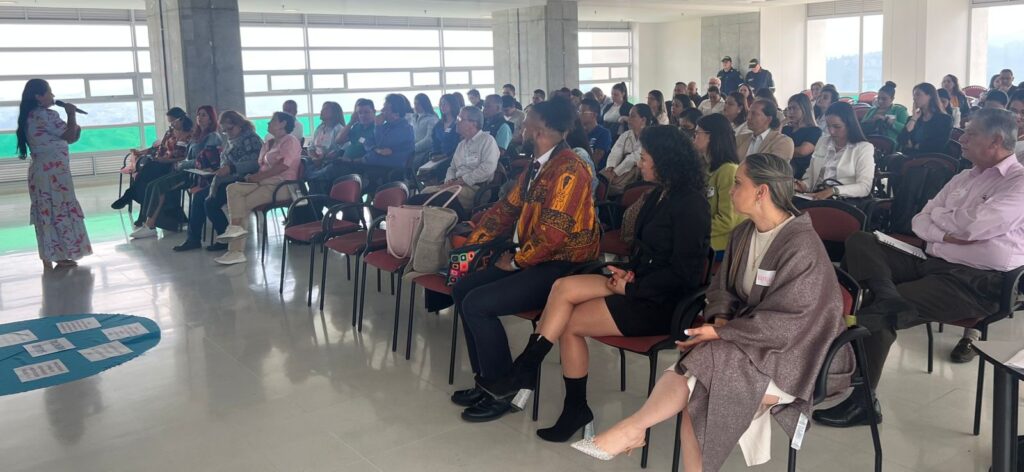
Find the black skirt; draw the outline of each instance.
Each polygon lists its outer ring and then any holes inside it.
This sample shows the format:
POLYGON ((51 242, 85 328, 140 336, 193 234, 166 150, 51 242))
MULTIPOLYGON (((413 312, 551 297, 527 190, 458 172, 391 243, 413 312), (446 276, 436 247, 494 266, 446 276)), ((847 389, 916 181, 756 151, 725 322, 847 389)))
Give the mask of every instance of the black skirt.
POLYGON ((666 304, 660 304, 647 300, 631 300, 622 295, 612 295, 604 298, 608 309, 619 331, 625 336, 645 336, 668 335, 671 329, 671 322, 675 306, 666 304))

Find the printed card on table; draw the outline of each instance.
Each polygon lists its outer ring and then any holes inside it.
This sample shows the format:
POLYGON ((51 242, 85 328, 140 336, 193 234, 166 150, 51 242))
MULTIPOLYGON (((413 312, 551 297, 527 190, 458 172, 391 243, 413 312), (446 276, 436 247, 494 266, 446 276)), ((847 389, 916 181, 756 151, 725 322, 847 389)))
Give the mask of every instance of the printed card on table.
POLYGON ((148 330, 140 323, 136 322, 130 324, 103 329, 102 332, 106 335, 109 340, 113 341, 136 336, 147 334, 148 330))
POLYGON ((77 351, 91 362, 95 362, 132 353, 131 349, 124 345, 119 340, 99 345, 89 348, 77 351))
POLYGON ((27 382, 37 380, 62 374, 70 372, 66 367, 58 358, 50 361, 19 367, 13 370, 21 382, 27 382))
POLYGON ((86 318, 70 321, 57 323, 56 325, 60 333, 64 334, 98 328, 100 327, 100 323, 93 317, 86 318))
POLYGON ((0 347, 4 347, 21 344, 37 340, 38 338, 29 330, 22 330, 8 333, 0 334, 0 347))
POLYGON ((74 348, 75 346, 65 338, 56 338, 48 340, 24 345, 25 350, 33 357, 37 357, 54 353, 74 348))

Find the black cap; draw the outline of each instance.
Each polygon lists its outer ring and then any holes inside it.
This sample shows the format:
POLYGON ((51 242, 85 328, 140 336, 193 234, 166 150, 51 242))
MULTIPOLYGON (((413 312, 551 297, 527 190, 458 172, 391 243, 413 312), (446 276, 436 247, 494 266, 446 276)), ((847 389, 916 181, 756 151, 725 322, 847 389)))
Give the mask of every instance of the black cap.
POLYGON ((754 68, 754 67, 759 65, 759 63, 758 59, 754 58, 749 61, 748 68, 754 68))
POLYGON ((730 56, 726 56, 722 58, 721 62, 727 62, 725 61, 732 62, 732 58, 730 56))

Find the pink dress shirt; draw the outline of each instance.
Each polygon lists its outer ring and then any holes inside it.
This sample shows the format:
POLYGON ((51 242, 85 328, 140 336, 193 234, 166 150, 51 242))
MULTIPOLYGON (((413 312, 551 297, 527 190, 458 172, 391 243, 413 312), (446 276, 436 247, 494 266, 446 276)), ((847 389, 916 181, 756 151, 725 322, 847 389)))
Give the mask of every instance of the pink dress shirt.
POLYGON ((299 169, 301 162, 301 145, 298 139, 289 134, 279 138, 280 142, 270 149, 270 140, 266 141, 261 150, 259 159, 260 171, 265 171, 273 167, 279 163, 283 163, 288 167, 285 171, 277 176, 282 180, 297 180, 299 169))
POLYGON ((927 242, 927 254, 950 262, 984 270, 1008 271, 1024 265, 1024 167, 1011 153, 996 166, 986 169, 976 168, 965 170, 954 176, 911 222, 917 236, 927 242), (946 234, 956 238, 973 242, 963 245, 942 242, 946 234))

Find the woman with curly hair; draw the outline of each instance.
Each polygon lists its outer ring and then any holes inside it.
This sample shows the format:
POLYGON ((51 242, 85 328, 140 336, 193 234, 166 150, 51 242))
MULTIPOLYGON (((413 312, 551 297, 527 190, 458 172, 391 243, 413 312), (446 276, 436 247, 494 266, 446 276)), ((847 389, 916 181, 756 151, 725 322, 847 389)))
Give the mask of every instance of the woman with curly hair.
POLYGON ((515 360, 512 373, 505 378, 479 386, 499 399, 518 394, 519 400, 524 401, 533 389, 538 367, 555 342, 560 344, 561 364, 566 390, 563 410, 553 427, 538 430, 537 435, 547 441, 564 442, 593 421, 593 414, 586 402, 588 355, 586 338, 598 336, 635 336, 664 335, 669 333, 674 309, 679 300, 693 292, 701 285, 709 244, 711 220, 706 191, 705 172, 702 160, 689 139, 673 126, 648 127, 641 135, 641 157, 639 165, 643 179, 658 185, 648 196, 637 217, 633 253, 628 267, 609 267, 611 276, 592 274, 570 276, 555 280, 539 323, 524 352, 515 360))

